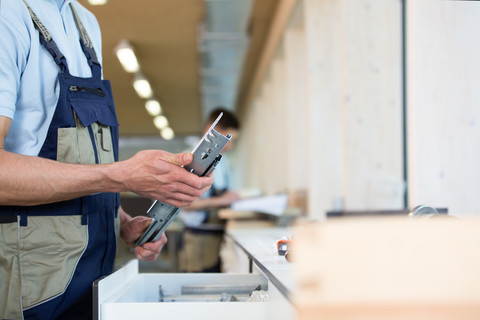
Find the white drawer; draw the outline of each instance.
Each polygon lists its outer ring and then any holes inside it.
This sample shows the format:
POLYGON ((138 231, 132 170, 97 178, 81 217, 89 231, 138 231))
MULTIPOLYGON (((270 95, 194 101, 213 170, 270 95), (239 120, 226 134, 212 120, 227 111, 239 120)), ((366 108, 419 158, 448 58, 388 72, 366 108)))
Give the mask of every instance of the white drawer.
POLYGON ((242 274, 235 275, 229 274, 215 274, 195 273, 191 274, 153 273, 138 273, 138 261, 134 260, 126 266, 109 276, 97 281, 94 285, 94 310, 96 319, 102 320, 161 319, 167 318, 176 319, 223 319, 268 319, 268 309, 267 302, 253 302, 243 301, 248 296, 239 292, 249 288, 255 289, 259 284, 262 290, 267 290, 268 282, 264 275, 242 274), (192 295, 193 299, 184 302, 186 296, 182 294, 182 289, 184 294, 194 291, 198 294, 199 290, 204 292, 203 298, 210 296, 209 292, 216 290, 211 301, 198 301, 198 295, 192 295), (219 302, 224 285, 229 287, 227 291, 237 297, 241 301, 225 302, 219 302), (171 299, 178 300, 170 303, 171 299))

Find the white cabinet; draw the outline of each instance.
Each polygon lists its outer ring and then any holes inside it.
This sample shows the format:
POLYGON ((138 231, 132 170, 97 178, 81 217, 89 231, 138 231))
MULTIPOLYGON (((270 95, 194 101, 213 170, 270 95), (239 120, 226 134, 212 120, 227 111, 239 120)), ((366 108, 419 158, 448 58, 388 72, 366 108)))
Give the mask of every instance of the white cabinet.
POLYGON ((94 283, 94 312, 97 319, 102 320, 161 319, 215 319, 227 319, 231 320, 240 319, 268 319, 268 302, 247 302, 248 295, 240 292, 254 291, 259 285, 262 291, 268 291, 268 280, 262 274, 208 274, 194 273, 190 274, 154 273, 138 273, 138 260, 133 260, 123 268, 108 276, 94 283), (226 302, 220 302, 221 293, 224 288, 238 299, 238 301, 226 302), (198 292, 202 292, 202 301, 198 301, 198 292), (190 295, 193 291, 197 294, 190 295))

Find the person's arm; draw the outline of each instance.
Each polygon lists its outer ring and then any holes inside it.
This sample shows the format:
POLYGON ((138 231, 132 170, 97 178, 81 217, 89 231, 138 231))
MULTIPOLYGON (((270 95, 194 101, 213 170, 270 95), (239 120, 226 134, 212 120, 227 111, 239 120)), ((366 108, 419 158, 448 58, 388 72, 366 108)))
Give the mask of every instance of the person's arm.
POLYGON ((4 142, 11 124, 11 119, 0 116, 0 205, 32 205, 56 202, 100 192, 111 192, 132 191, 142 196, 168 203, 177 207, 187 206, 206 191, 211 185, 214 177, 199 177, 180 167, 192 162, 192 155, 187 153, 181 154, 173 154, 159 150, 153 150, 141 151, 128 160, 109 164, 93 165, 68 164, 41 158, 21 155, 4 151, 4 142))
POLYGON ((190 206, 185 207, 183 210, 188 211, 206 210, 218 208, 226 207, 230 205, 235 201, 240 199, 239 195, 235 192, 231 191, 226 191, 221 194, 222 195, 203 198, 200 198, 192 202, 190 206))

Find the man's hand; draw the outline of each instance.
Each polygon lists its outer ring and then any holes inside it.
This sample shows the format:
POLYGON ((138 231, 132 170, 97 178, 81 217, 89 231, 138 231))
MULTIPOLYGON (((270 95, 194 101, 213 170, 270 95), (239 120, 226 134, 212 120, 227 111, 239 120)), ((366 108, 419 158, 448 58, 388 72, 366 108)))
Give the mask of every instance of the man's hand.
POLYGON ((213 176, 205 177, 199 177, 181 167, 190 163, 193 159, 193 155, 189 153, 185 153, 173 154, 165 151, 157 150, 145 150, 138 153, 133 157, 127 160, 114 164, 110 173, 110 177, 122 185, 121 191, 132 191, 144 197, 154 199, 178 207, 182 207, 187 206, 204 193, 210 188, 213 182, 213 176))
MULTIPOLYGON (((143 233, 150 224, 152 220, 151 218, 144 216, 131 217, 121 209, 120 210, 121 231, 120 235, 128 247, 133 247, 136 241, 143 233)), ((154 242, 145 243, 144 245, 135 247, 133 250, 138 259, 148 261, 153 261, 157 259, 163 247, 168 242, 164 233, 158 240, 154 242)))

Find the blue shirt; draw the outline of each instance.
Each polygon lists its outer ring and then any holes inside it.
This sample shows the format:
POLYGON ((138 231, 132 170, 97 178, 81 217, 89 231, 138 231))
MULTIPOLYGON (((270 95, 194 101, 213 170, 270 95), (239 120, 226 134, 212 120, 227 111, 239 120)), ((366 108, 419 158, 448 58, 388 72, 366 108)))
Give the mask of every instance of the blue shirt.
MULTIPOLYGON (((12 119, 11 127, 5 142, 5 150, 21 154, 37 156, 45 140, 46 134, 55 110, 59 94, 58 74, 60 69, 55 63, 51 55, 40 45, 38 32, 25 5, 22 0, 0 0, 0 115, 12 119)), ((91 71, 80 45, 78 31, 69 4, 73 1, 77 12, 91 39, 99 60, 101 63, 101 37, 99 25, 95 17, 75 0, 27 0, 30 6, 48 30, 61 51, 65 55, 71 75, 82 77, 91 77, 91 71)))

